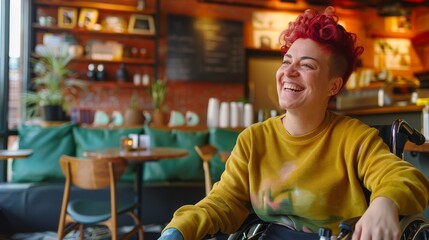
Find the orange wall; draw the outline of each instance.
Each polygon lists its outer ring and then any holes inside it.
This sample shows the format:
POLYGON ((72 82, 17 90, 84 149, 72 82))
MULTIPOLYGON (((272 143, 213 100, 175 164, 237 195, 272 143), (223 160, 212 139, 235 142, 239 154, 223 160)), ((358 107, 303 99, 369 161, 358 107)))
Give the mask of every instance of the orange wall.
MULTIPOLYGON (((274 10, 266 9, 202 3, 198 0, 181 0, 179 1, 161 0, 160 27, 160 70, 159 74, 160 78, 165 78, 166 54, 168 47, 166 43, 167 37, 167 16, 170 14, 184 15, 242 21, 244 24, 244 43, 246 48, 253 48, 254 45, 252 37, 253 31, 251 25, 253 11, 262 11, 269 12, 274 10)), ((211 97, 216 97, 221 101, 236 101, 245 98, 246 83, 230 83, 220 80, 219 82, 185 81, 176 81, 173 79, 168 79, 168 83, 169 91, 166 104, 167 108, 167 112, 174 110, 184 113, 189 110, 195 112, 200 116, 201 124, 206 124, 206 115, 208 100, 211 97)), ((375 10, 356 11, 341 9, 336 9, 341 20, 349 31, 354 32, 358 35, 358 42, 365 47, 365 51, 362 57, 364 67, 374 68, 373 33, 382 33, 384 30, 384 19, 378 16, 375 10)), ((424 67, 421 59, 414 48, 411 50, 412 66, 411 71, 401 72, 394 73, 406 76, 412 76, 413 71, 421 71, 424 67)), ((108 90, 115 91, 119 99, 119 108, 124 109, 129 106, 130 100, 133 89, 122 89, 118 90, 108 90)), ((138 90, 139 96, 139 105, 141 109, 152 111, 149 97, 147 91, 138 90)), ((106 97, 104 99, 108 98, 109 94, 105 93, 106 97)), ((284 10, 276 12, 286 12, 284 10)), ((302 12, 301 8, 298 12, 302 12)))
MULTIPOLYGON (((252 13, 255 11, 274 11, 266 9, 202 3, 196 0, 182 0, 180 1, 161 1, 161 42, 160 46, 161 68, 160 76, 165 76, 165 57, 167 49, 166 42, 166 19, 168 14, 176 14, 203 17, 242 21, 244 24, 244 43, 246 48, 253 48, 254 45, 252 37, 252 13)), ((208 100, 211 97, 216 97, 221 101, 236 101, 244 98, 245 94, 246 84, 241 83, 215 82, 199 82, 175 81, 170 79, 168 81, 170 92, 168 96, 168 104, 169 110, 175 110, 183 112, 190 110, 198 113, 203 125, 206 121, 206 115, 208 100)), ((363 35, 365 30, 359 15, 352 11, 339 9, 338 13, 351 31, 358 33, 359 35, 363 35)), ((366 42, 362 40, 362 45, 366 42)))

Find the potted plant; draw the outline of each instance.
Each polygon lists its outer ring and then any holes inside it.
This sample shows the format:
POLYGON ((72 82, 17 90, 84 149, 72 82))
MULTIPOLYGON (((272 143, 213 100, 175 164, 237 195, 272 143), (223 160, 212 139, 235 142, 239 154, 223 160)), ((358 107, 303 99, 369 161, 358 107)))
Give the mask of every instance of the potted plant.
POLYGON ((166 98, 168 90, 167 87, 166 82, 161 80, 156 80, 154 81, 153 81, 149 89, 150 93, 150 95, 154 109, 153 116, 153 124, 156 125, 164 125, 164 119, 163 115, 164 107, 164 102, 166 98))
POLYGON ((124 125, 139 125, 144 124, 145 118, 142 111, 137 108, 138 96, 136 91, 134 91, 131 98, 131 106, 125 110, 124 119, 124 125))
POLYGON ((58 51, 47 47, 39 48, 38 57, 34 59, 32 59, 35 77, 33 80, 34 91, 28 91, 23 95, 24 101, 27 105, 27 117, 37 117, 42 109, 43 111, 44 120, 51 121, 62 121, 66 120, 66 113, 69 112, 69 106, 74 94, 76 94, 78 89, 86 89, 87 84, 85 81, 72 78, 68 78, 71 72, 67 66, 74 56, 67 54, 67 47, 64 46, 57 49, 58 51))

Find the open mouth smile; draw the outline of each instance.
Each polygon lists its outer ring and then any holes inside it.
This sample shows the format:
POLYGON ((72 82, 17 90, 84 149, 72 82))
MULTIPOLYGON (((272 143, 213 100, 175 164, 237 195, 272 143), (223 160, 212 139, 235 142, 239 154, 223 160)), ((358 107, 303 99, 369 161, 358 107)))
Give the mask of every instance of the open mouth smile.
POLYGON ((300 92, 304 90, 304 88, 297 85, 288 84, 284 84, 283 89, 286 90, 292 91, 295 92, 300 92))

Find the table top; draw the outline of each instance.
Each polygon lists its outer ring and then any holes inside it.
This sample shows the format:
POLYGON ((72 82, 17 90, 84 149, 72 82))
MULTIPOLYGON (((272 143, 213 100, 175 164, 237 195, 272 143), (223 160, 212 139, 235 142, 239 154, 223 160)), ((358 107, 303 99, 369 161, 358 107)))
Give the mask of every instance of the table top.
POLYGON ((97 158, 108 157, 122 157, 130 161, 156 161, 161 159, 170 158, 178 158, 183 157, 188 155, 188 151, 183 149, 177 148, 155 147, 157 148, 152 148, 132 150, 128 151, 117 148, 110 148, 94 149, 86 151, 82 154, 86 157, 93 157, 97 158))
POLYGON ((8 158, 12 158, 16 159, 23 158, 27 157, 33 153, 33 150, 29 149, 20 149, 16 150, 0 150, 0 160, 7 160, 8 158))
POLYGON ((425 142, 425 143, 421 145, 417 145, 409 141, 407 141, 404 148, 405 151, 418 152, 429 152, 429 142, 425 142))

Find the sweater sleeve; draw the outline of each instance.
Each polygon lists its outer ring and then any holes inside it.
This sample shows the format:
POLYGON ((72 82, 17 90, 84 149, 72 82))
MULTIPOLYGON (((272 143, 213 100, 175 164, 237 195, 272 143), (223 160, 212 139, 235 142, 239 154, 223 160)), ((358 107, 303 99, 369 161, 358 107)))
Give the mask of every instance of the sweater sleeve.
POLYGON ((367 189, 371 191, 371 196, 370 201, 379 196, 384 196, 393 200, 398 207, 400 215, 410 215, 420 213, 425 209, 429 202, 429 184, 428 180, 423 173, 410 163, 392 154, 379 136, 376 130, 370 129, 363 134, 364 138, 360 154, 357 165, 359 178, 364 180, 363 182, 367 189))
POLYGON ((227 161, 225 170, 221 177, 220 181, 214 184, 212 191, 206 197, 196 204, 183 206, 175 212, 172 221, 164 228, 175 228, 180 231, 185 240, 197 239, 201 239, 208 234, 214 234, 218 232, 231 233, 237 230, 248 215, 250 207, 249 192, 248 166, 247 161, 250 153, 248 143, 244 141, 243 135, 246 135, 246 129, 239 135, 236 145, 227 161))

